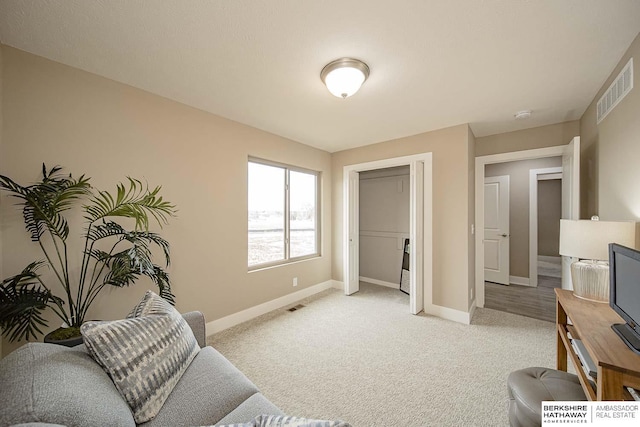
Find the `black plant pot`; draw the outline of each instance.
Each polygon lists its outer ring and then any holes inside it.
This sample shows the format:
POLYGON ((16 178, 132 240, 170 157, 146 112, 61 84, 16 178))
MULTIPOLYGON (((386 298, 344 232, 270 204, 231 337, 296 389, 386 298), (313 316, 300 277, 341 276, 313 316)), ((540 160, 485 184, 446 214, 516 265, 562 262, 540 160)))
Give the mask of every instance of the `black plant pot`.
POLYGON ((83 343, 83 339, 82 335, 74 336, 69 338, 63 339, 58 339, 51 337, 62 328, 53 331, 44 336, 44 343, 49 343, 56 344, 68 347, 73 347, 79 345, 83 343))

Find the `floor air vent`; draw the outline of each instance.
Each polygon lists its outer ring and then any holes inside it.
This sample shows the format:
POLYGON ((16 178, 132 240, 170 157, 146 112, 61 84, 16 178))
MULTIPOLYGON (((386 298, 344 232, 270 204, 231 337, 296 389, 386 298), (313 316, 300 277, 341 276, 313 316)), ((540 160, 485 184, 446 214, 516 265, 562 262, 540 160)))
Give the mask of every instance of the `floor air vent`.
POLYGON ((288 309, 287 310, 291 312, 293 312, 305 307, 305 305, 299 304, 295 306, 288 309))
POLYGON ((611 85, 597 102, 597 124, 599 124, 613 109, 633 88, 633 58, 631 58, 611 85))

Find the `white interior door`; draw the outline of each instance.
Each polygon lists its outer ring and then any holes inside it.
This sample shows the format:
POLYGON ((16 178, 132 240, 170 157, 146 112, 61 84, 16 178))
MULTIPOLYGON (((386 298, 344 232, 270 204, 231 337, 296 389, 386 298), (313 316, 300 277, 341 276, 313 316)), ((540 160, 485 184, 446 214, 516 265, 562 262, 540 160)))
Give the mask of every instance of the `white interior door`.
POLYGON ((484 187, 484 258, 485 280, 505 285, 509 285, 509 176, 486 177, 484 187))
POLYGON ((344 250, 348 255, 348 260, 344 267, 345 281, 345 294, 350 295, 359 291, 359 192, 359 173, 356 171, 349 171, 348 189, 345 193, 346 197, 345 203, 349 207, 347 211, 348 219, 343 223, 348 224, 348 247, 344 250))
MULTIPOLYGON (((565 147, 562 157, 563 178, 562 181, 562 200, 561 219, 579 219, 580 199, 580 137, 574 137, 572 141, 565 147)), ((562 256, 562 288, 572 290, 573 288, 571 280, 570 266, 574 259, 566 256, 562 256)))

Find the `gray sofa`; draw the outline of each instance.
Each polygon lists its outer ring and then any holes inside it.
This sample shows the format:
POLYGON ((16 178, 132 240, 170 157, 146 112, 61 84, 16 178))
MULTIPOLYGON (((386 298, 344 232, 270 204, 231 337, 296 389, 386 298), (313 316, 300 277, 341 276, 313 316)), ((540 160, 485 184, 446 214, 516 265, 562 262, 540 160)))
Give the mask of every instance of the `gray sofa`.
MULTIPOLYGON (((90 357, 83 345, 70 348, 44 343, 29 343, 16 350, 0 361, 0 426, 23 424, 39 425, 46 424, 70 426, 136 426, 131 411, 104 370, 90 357)), ((212 347, 206 347, 204 316, 198 312, 191 312, 183 315, 192 330, 201 348, 171 393, 156 417, 141 425, 146 427, 218 425, 247 422, 261 414, 284 415, 281 411, 261 394, 254 384, 225 358, 212 347)))

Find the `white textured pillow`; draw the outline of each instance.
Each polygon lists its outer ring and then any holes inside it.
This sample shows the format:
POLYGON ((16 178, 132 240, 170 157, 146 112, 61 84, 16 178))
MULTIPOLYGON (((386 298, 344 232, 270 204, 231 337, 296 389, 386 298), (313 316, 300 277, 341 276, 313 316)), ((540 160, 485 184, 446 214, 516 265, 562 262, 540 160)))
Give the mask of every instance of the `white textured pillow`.
POLYGON ((119 392, 130 406, 137 424, 148 421, 155 417, 178 381, 200 349, 193 333, 178 311, 163 299, 151 291, 147 291, 143 299, 134 309, 126 320, 87 322, 80 328, 89 353, 111 378, 119 392))

